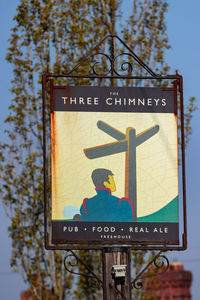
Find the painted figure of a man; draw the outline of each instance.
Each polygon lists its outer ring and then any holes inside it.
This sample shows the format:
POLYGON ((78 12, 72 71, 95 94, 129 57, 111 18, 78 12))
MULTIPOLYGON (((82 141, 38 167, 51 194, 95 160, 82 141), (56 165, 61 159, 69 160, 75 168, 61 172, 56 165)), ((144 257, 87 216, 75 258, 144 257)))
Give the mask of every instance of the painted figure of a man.
POLYGON ((129 222, 133 221, 133 214, 134 208, 132 203, 129 199, 125 198, 121 198, 121 199, 111 194, 116 191, 115 180, 114 182, 113 174, 110 170, 106 169, 95 169, 92 174, 92 178, 95 188, 97 194, 91 198, 86 198, 84 199, 80 209, 81 219, 83 221, 97 221, 104 222, 102 221, 113 222, 129 222))

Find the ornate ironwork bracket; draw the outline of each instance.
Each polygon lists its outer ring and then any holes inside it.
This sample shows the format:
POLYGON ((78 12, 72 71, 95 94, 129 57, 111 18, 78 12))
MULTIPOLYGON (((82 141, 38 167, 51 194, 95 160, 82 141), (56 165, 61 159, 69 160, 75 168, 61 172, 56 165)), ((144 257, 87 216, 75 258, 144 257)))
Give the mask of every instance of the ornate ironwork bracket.
POLYGON ((83 261, 75 252, 71 250, 69 252, 71 253, 67 255, 64 260, 64 266, 67 271, 71 273, 76 275, 83 276, 90 278, 93 278, 97 280, 101 286, 102 288, 103 286, 103 281, 99 278, 96 275, 83 261), (79 265, 77 264, 80 264, 84 266, 85 268, 91 275, 86 274, 82 273, 74 272, 73 269, 75 267, 79 265))
MULTIPOLYGON (((68 76, 77 71, 79 67, 84 65, 84 62, 93 60, 93 65, 91 67, 94 76, 100 77, 104 78, 110 74, 113 78, 114 77, 118 78, 125 77, 132 74, 133 70, 133 62, 137 63, 140 66, 149 74, 152 76, 159 76, 134 53, 128 46, 125 42, 115 35, 108 35, 90 51, 90 53, 82 58, 75 66, 72 70, 68 72, 68 76), (109 67, 106 71, 105 68, 102 75, 97 68, 97 67, 101 62, 94 60, 97 56, 101 57, 107 60, 109 67), (99 50, 106 40, 110 40, 109 53, 98 52, 99 50), (126 52, 116 54, 115 44, 117 41, 123 46, 126 52), (128 60, 122 60, 120 64, 120 71, 117 70, 117 61, 119 60, 124 56, 128 60), (118 73, 120 72, 126 72, 126 75, 118 73), (131 63, 130 58, 132 61, 131 63)), ((101 72, 102 74, 102 69, 101 72)))
MULTIPOLYGON (((168 269, 169 267, 169 262, 168 258, 164 255, 160 255, 163 251, 161 250, 146 266, 142 269, 132 282, 131 284, 132 288, 139 289, 143 288, 143 279, 149 278, 164 274, 168 269), (148 269, 152 264, 155 272, 153 273, 147 273, 147 275, 143 275, 148 269)), ((65 257, 64 262, 64 266, 67 271, 73 274, 90 278, 93 278, 97 280, 103 289, 103 281, 91 270, 75 252, 71 250, 69 254, 65 257), (73 271, 74 266, 75 267, 79 265, 77 264, 82 264, 85 268, 91 275, 80 273, 73 271)))
POLYGON ((132 288, 139 289, 143 288, 143 284, 142 280, 146 278, 149 278, 160 275, 164 273, 168 270, 169 266, 169 262, 166 256, 165 255, 161 255, 162 251, 162 249, 146 266, 146 267, 142 269, 133 281, 132 284, 132 288), (154 271, 156 272, 152 274, 152 272, 149 274, 145 276, 142 276, 148 269, 153 263, 154 271), (160 272, 158 271, 161 270, 160 272))

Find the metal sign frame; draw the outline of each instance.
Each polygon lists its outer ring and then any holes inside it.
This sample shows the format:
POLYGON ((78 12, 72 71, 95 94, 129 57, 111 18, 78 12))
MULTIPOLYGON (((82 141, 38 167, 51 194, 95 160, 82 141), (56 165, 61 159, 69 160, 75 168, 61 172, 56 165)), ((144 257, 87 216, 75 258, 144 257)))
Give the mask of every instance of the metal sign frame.
MULTIPOLYGON (((107 79, 114 80, 120 79, 124 80, 128 79, 132 80, 136 79, 149 81, 150 80, 159 80, 160 82, 164 80, 171 80, 174 85, 168 89, 172 89, 177 100, 179 92, 180 106, 181 148, 182 187, 183 209, 183 225, 182 244, 178 246, 168 244, 167 241, 165 244, 148 241, 147 243, 143 242, 122 242, 117 242, 117 244, 125 244, 129 249, 140 250, 160 250, 164 251, 169 250, 183 250, 187 249, 187 224, 186 201, 186 186, 185 163, 185 153, 184 130, 184 115, 183 92, 183 79, 181 75, 177 73, 173 75, 160 76, 154 73, 118 36, 110 35, 103 39, 93 50, 90 54, 86 56, 67 74, 58 74, 46 72, 42 77, 42 87, 43 109, 43 148, 44 192, 44 219, 45 241, 45 248, 51 250, 55 250, 96 249, 103 249, 107 246, 112 247, 116 246, 116 243, 107 242, 97 243, 86 241, 82 244, 78 243, 74 243, 58 244, 52 243, 51 230, 52 225, 48 215, 51 213, 51 208, 50 199, 47 199, 48 189, 48 182, 47 177, 49 165, 49 149, 47 143, 47 121, 48 123, 47 102, 49 103, 47 99, 47 86, 50 85, 50 97, 52 97, 54 86, 54 79, 62 78, 63 79, 77 78, 90 79, 107 79), (130 52, 124 54, 129 56, 151 75, 141 77, 139 76, 122 76, 116 71, 115 64, 116 57, 114 47, 114 39, 118 40, 130 52), (99 75, 96 70, 94 63, 93 74, 86 74, 84 75, 74 74, 87 58, 92 55, 94 56, 99 54, 104 55, 109 59, 111 67, 109 71, 111 75, 106 74, 104 75, 99 75), (111 43, 112 47, 111 56, 103 53, 94 53, 98 47, 107 39, 111 39, 111 43)), ((129 61, 128 63, 130 71, 132 72, 132 68, 129 61)), ((104 128, 104 131, 110 130, 101 124, 104 128)), ((154 127, 152 134, 157 130, 154 127)))

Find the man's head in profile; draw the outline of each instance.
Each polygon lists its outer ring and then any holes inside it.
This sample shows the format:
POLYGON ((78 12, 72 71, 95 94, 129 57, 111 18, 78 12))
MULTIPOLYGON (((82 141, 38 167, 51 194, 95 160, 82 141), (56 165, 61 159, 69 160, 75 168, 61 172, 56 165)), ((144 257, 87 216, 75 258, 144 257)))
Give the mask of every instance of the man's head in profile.
POLYGON ((116 187, 113 175, 114 175, 110 170, 101 168, 100 169, 96 169, 93 171, 91 176, 94 184, 96 188, 107 188, 111 190, 111 192, 115 192, 116 191, 116 187))

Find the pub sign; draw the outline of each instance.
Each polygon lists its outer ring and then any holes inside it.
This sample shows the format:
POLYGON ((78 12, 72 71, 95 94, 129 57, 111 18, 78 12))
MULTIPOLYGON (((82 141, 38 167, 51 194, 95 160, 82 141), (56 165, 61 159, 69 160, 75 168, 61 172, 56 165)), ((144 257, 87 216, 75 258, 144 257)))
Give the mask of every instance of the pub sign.
POLYGON ((132 244, 179 245, 179 221, 178 162, 177 129, 177 106, 174 88, 140 87, 131 87, 53 86, 51 94, 51 183, 52 219, 52 244, 61 244, 132 244))

